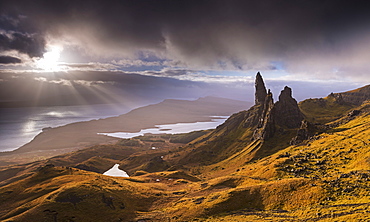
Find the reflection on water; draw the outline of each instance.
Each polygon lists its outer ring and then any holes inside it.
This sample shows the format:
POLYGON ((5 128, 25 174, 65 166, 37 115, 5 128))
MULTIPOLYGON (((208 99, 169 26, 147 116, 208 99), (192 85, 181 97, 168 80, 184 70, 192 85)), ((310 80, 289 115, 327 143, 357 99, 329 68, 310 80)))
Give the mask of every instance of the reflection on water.
POLYGON ((156 125, 155 128, 143 129, 139 132, 135 133, 122 132, 110 133, 99 133, 97 134, 120 138, 127 139, 132 138, 138 136, 142 136, 146 134, 169 134, 188 133, 193 131, 202 130, 213 129, 217 127, 219 125, 225 122, 228 116, 215 116, 213 120, 209 122, 182 123, 170 124, 160 125, 156 125))
POLYGON ((40 107, 9 108, 0 108, 0 151, 11 151, 31 141, 35 136, 41 132, 43 128, 60 126, 75 122, 92 120, 93 119, 106 118, 111 116, 115 116, 123 114, 131 110, 131 109, 122 105, 117 105, 101 104, 99 105, 73 106, 40 107))
POLYGON ((79 114, 78 112, 64 111, 65 112, 57 111, 50 111, 52 112, 48 112, 40 115, 44 115, 54 117, 60 117, 58 118, 69 116, 78 116, 79 114))
POLYGON ((35 126, 36 124, 34 120, 30 120, 26 122, 22 125, 22 133, 31 133, 35 131, 35 126))

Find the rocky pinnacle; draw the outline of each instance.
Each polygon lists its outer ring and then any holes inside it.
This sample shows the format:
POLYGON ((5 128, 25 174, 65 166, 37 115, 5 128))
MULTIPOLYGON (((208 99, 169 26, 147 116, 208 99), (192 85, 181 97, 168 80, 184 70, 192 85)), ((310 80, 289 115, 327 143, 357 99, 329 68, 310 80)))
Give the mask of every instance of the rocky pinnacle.
POLYGON ((304 116, 301 112, 298 106, 297 102, 292 96, 292 91, 290 87, 285 86, 280 95, 279 96, 279 101, 275 103, 275 105, 274 110, 276 118, 276 123, 281 126, 284 126, 290 128, 296 128, 300 127, 301 123, 301 122, 304 118, 304 116))
POLYGON ((265 99, 267 95, 266 87, 265 86, 264 82, 260 73, 258 72, 256 76, 255 85, 255 105, 265 104, 264 103, 265 99))

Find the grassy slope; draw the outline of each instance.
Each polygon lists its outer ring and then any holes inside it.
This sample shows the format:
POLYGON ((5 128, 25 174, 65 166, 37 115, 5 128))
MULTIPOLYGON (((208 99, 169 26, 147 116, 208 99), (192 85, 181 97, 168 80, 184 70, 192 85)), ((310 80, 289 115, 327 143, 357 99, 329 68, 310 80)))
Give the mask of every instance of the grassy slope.
MULTIPOLYGON (((363 113, 349 121, 345 118, 338 120, 339 126, 312 138, 306 143, 293 146, 286 145, 291 135, 287 132, 264 142, 260 141, 248 142, 251 132, 239 126, 231 135, 227 128, 221 128, 192 142, 188 147, 178 148, 165 148, 161 150, 149 150, 152 143, 161 143, 149 140, 144 143, 134 143, 143 145, 142 150, 121 161, 123 165, 137 164, 131 171, 137 171, 136 176, 128 178, 114 178, 91 172, 65 167, 47 167, 28 177, 0 188, 0 219, 12 221, 26 221, 30 219, 40 221, 64 220, 123 221, 146 219, 153 221, 181 221, 194 219, 208 221, 254 221, 269 220, 292 221, 304 220, 315 221, 343 221, 370 220, 370 189, 369 185, 370 175, 370 125, 369 104, 365 104, 360 109, 363 113), (213 148, 212 141, 219 146, 223 145, 216 139, 222 134, 229 136, 224 145, 226 149, 219 151, 216 157, 219 161, 208 160, 208 164, 193 164, 183 166, 183 171, 166 171, 149 173, 141 170, 145 164, 139 161, 155 159, 152 163, 156 164, 158 154, 163 156, 166 163, 176 163, 180 155, 185 155, 199 144, 213 148), (213 137, 209 140, 204 140, 217 131, 218 137, 213 137)), ((111 164, 120 157, 113 157, 116 151, 112 150, 106 156, 94 157, 83 162, 92 166, 107 163, 111 164)), ((69 161, 76 160, 83 154, 69 156, 69 161)))
POLYGON ((335 98, 330 96, 328 96, 328 97, 316 99, 308 99, 303 101, 299 103, 299 106, 302 112, 306 117, 307 120, 311 122, 322 123, 326 123, 334 120, 339 118, 345 113, 349 111, 350 109, 355 107, 354 105, 348 104, 341 104, 337 103, 335 98))
MULTIPOLYGON (((307 190, 300 195, 316 195, 321 196, 318 202, 313 204, 297 206, 303 201, 307 201, 306 198, 298 202, 296 206, 290 209, 286 207, 281 210, 271 209, 267 208, 267 211, 253 210, 245 209, 231 213, 226 213, 203 220, 208 221, 253 221, 270 220, 293 221, 301 220, 324 221, 356 221, 363 220, 365 221, 370 219, 370 188, 369 184, 370 178, 370 115, 366 113, 361 116, 345 124, 333 129, 327 133, 323 133, 318 137, 309 141, 307 145, 291 146, 275 154, 265 158, 255 163, 244 166, 245 170, 238 172, 238 174, 242 174, 249 170, 246 175, 264 177, 267 175, 267 179, 281 178, 280 181, 297 179, 301 179, 308 182, 307 184, 316 189, 307 190)), ((284 194, 282 198, 287 197, 284 194)))
POLYGON ((31 177, 20 181, 10 186, 6 186, 1 189, 1 213, 8 212, 2 217, 3 221, 45 221, 119 221, 120 218, 126 221, 135 218, 135 211, 147 211, 154 199, 158 198, 155 190, 149 189, 136 183, 134 184, 128 180, 112 178, 95 173, 70 168, 58 167, 47 167, 42 169, 31 177))

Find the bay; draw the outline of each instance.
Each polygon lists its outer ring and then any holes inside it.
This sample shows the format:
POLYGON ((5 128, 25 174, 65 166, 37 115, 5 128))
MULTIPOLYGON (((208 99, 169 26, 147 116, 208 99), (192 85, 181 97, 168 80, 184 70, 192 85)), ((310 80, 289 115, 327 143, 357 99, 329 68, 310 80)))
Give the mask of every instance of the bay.
POLYGON ((132 138, 138 136, 142 136, 146 134, 171 134, 188 133, 192 131, 205 130, 209 129, 213 129, 225 122, 228 117, 229 116, 213 116, 211 117, 215 118, 210 121, 206 122, 183 123, 170 124, 156 125, 155 128, 142 129, 140 132, 131 133, 127 132, 103 133, 99 133, 99 134, 114 137, 126 139, 132 138))
POLYGON ((132 108, 127 107, 121 104, 116 105, 112 104, 100 104, 96 105, 65 106, 43 107, 33 107, 11 108, 0 108, 0 152, 7 151, 12 151, 29 142, 45 128, 52 127, 56 127, 76 122, 86 121, 116 116, 129 112, 132 108))

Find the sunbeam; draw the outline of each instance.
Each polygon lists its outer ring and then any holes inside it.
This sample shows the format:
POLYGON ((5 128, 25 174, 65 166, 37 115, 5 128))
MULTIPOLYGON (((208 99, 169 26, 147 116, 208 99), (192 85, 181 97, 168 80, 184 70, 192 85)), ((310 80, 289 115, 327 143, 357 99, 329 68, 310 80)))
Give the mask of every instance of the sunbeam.
POLYGON ((36 62, 37 68, 41 69, 45 71, 60 71, 63 69, 62 68, 59 64, 60 55, 63 49, 61 46, 51 45, 50 45, 47 52, 43 54, 43 58, 40 59, 36 62))

